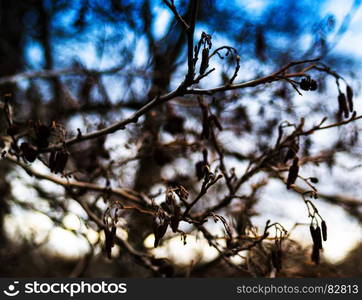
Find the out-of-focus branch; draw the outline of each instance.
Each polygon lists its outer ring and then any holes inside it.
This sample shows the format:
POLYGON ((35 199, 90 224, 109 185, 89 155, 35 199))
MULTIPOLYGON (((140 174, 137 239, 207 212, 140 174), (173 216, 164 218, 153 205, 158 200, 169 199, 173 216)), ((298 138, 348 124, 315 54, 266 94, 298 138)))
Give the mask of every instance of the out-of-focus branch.
MULTIPOLYGON (((81 188, 85 188, 89 190, 112 193, 133 202, 140 204, 139 199, 133 195, 129 194, 127 190, 119 188, 114 189, 110 189, 98 186, 94 184, 81 182, 77 181, 70 181, 64 180, 48 175, 42 174, 34 170, 25 164, 16 160, 17 159, 10 156, 6 158, 20 166, 28 173, 34 176, 39 179, 43 179, 51 181, 55 183, 63 186, 67 188, 72 187, 81 188)), ((121 248, 125 250, 138 261, 146 268, 158 274, 159 272, 158 267, 153 265, 151 260, 152 256, 138 251, 131 246, 127 241, 120 238, 116 237, 116 242, 121 248)), ((90 219, 97 224, 100 229, 104 229, 105 225, 101 219, 92 211, 86 202, 78 198, 74 198, 82 207, 85 211, 90 219)))
POLYGON ((123 188, 111 188, 97 185, 97 184, 90 183, 79 181, 62 179, 54 176, 41 173, 35 170, 26 164, 9 155, 7 155, 6 159, 18 165, 24 169, 27 173, 33 176, 38 179, 42 179, 47 180, 62 186, 66 188, 76 188, 85 189, 91 191, 102 192, 115 195, 120 197, 130 202, 135 203, 139 205, 145 205, 141 200, 142 199, 141 195, 137 196, 137 193, 123 188))
MULTIPOLYGON (((329 203, 341 206, 351 215, 356 218, 362 223, 362 215, 360 209, 362 206, 362 199, 359 199, 343 195, 330 195, 323 193, 318 193, 318 197, 329 203)), ((303 195, 307 194, 310 190, 305 189, 295 184, 289 186, 291 190, 298 194, 303 195)), ((281 174, 281 173, 273 169, 272 175, 276 178, 280 179, 284 183, 286 184, 286 180, 281 174)))
POLYGON ((216 249, 219 254, 220 258, 224 261, 232 268, 236 269, 240 271, 246 272, 248 275, 250 272, 248 270, 241 265, 235 265, 221 248, 215 240, 214 242, 214 236, 202 225, 198 225, 197 228, 202 232, 204 236, 208 241, 209 245, 210 245, 216 249))
MULTIPOLYGON (((29 71, 10 76, 0 77, 0 85, 11 83, 15 83, 24 80, 40 78, 51 78, 69 75, 91 74, 95 75, 108 74, 113 74, 119 71, 124 69, 124 66, 119 66, 104 70, 91 70, 79 68, 70 68, 55 70, 39 70, 29 71)), ((126 72, 129 74, 129 71, 126 72)))

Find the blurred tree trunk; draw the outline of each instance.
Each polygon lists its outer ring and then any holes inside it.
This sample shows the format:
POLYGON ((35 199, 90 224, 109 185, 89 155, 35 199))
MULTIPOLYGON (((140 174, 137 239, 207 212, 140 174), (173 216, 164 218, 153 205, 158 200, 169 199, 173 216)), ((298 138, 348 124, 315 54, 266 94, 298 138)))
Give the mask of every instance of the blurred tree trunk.
MULTIPOLYGON (((154 184, 160 181, 162 166, 153 159, 154 158, 147 155, 140 159, 133 189, 136 191, 144 193, 148 193, 154 184)), ((142 132, 143 132, 143 143, 140 152, 147 154, 154 153, 155 150, 159 141, 159 135, 161 124, 160 116, 162 112, 162 106, 147 113, 142 132)), ((164 93, 167 89, 169 85, 172 73, 166 56, 156 54, 154 57, 153 75, 152 84, 148 94, 148 99, 151 99, 160 93, 164 93)), ((152 231, 152 218, 136 212, 131 214, 130 231, 129 239, 133 246, 138 249, 142 249, 144 240, 152 231)))
MULTIPOLYGON (((24 30, 23 17, 26 10, 26 5, 25 1, 16 1, 0 0, 0 77, 13 75, 22 70, 24 65, 23 54, 23 42, 25 34, 24 30)), ((6 176, 11 169, 9 165, 2 163, 2 167, 0 169, 0 249, 6 246, 6 238, 4 230, 4 218, 9 209, 9 205, 8 201, 10 197, 10 184, 6 181, 6 176)), ((3 100, 5 95, 11 104, 16 100, 16 84, 4 84, 0 86, 0 99, 3 100)), ((0 133, 2 135, 6 134, 7 123, 3 115, 1 116, 0 133)))
MULTIPOLYGON (((158 41, 154 41, 150 32, 151 26, 145 27, 146 35, 148 39, 150 55, 153 57, 152 76, 151 81, 152 83, 147 96, 148 101, 159 95, 168 91, 170 82, 173 74, 176 68, 176 60, 180 55, 186 40, 184 31, 174 23, 170 23, 166 36, 158 41)), ((139 192, 148 193, 154 184, 160 181, 161 177, 162 164, 149 155, 140 159, 133 189, 139 192)), ((145 115, 146 117, 142 131, 143 133, 143 142, 141 152, 148 154, 154 153, 159 141, 159 134, 162 123, 162 117, 164 113, 164 106, 159 106, 145 115)), ((130 225, 129 239, 132 245, 137 249, 142 249, 144 240, 152 231, 152 218, 141 215, 137 212, 132 212, 130 216, 131 220, 130 225)), ((144 2, 145 17, 151 15, 147 1, 144 2)), ((188 15, 192 5, 189 5, 186 15, 188 15)))

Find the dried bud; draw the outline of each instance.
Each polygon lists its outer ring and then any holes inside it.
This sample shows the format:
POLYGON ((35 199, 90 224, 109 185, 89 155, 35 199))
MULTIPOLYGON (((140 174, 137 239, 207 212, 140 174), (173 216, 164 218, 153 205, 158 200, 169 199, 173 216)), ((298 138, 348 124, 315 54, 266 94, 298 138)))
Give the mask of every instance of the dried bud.
POLYGON ((299 160, 298 157, 295 157, 293 161, 293 163, 289 169, 289 172, 287 180, 287 187, 289 190, 290 185, 294 184, 298 176, 299 168, 298 164, 299 160))
POLYGON ((167 209, 165 209, 168 213, 172 215, 170 219, 170 225, 173 232, 177 232, 180 218, 181 213, 181 209, 179 205, 177 204, 175 196, 171 189, 168 189, 166 193, 166 201, 165 203, 167 207, 167 209))
POLYGON ((320 249, 315 245, 313 245, 312 255, 311 256, 311 260, 317 265, 319 264, 320 258, 320 252, 319 254, 320 249))
POLYGON ((203 159, 206 165, 208 162, 208 151, 209 150, 205 149, 202 151, 203 157, 203 159))
POLYGON ((189 193, 183 186, 179 185, 175 191, 175 192, 179 197, 182 201, 187 201, 188 197, 189 197, 189 193))
POLYGON ((284 159, 284 163, 285 163, 289 160, 294 158, 298 152, 299 150, 299 143, 298 143, 294 140, 289 146, 289 148, 284 159))
POLYGON ((317 184, 319 182, 318 178, 314 177, 310 177, 311 182, 317 184))
POLYGON ((34 162, 37 157, 37 151, 35 147, 30 144, 26 142, 25 142, 21 144, 20 149, 22 152, 25 159, 30 162, 34 162))
POLYGON ((310 87, 309 82, 307 78, 303 78, 300 83, 300 88, 303 90, 308 91, 310 87))
POLYGON ((61 173, 64 171, 66 164, 68 160, 69 155, 68 154, 65 150, 60 150, 62 151, 57 151, 55 155, 54 173, 56 173, 57 175, 58 172, 61 173))
POLYGON ((277 271, 280 271, 282 268, 282 250, 278 247, 272 249, 271 256, 272 263, 274 267, 277 271))
POLYGON ((325 221, 323 220, 321 224, 322 228, 322 231, 323 241, 327 241, 327 226, 325 221))
POLYGON ((170 225, 173 232, 176 233, 178 229, 179 223, 179 217, 178 217, 174 215, 175 216, 171 216, 170 221, 170 225))
POLYGON ((317 90, 318 86, 316 81, 312 79, 310 81, 310 85, 309 89, 310 91, 314 91, 317 90))
POLYGON ((56 151, 54 150, 52 150, 49 157, 49 164, 48 162, 50 170, 52 172, 56 171, 55 170, 56 162, 56 151))
POLYGON ((317 90, 318 87, 317 82, 309 77, 305 78, 303 78, 300 83, 300 87, 302 90, 309 91, 313 91, 317 90))
POLYGON ((168 206, 171 207, 175 205, 176 200, 174 195, 171 189, 167 189, 166 194, 166 198, 165 200, 168 206))
POLYGON ((48 139, 49 139, 51 132, 51 126, 47 126, 42 124, 37 124, 36 122, 35 127, 35 133, 36 137, 35 139, 36 145, 40 148, 44 148, 48 147, 49 143, 48 139))
POLYGON ((316 234, 315 233, 315 229, 313 225, 310 225, 310 232, 313 242, 313 244, 316 244, 316 236, 315 238, 316 234))
POLYGON ((115 241, 116 232, 116 228, 117 227, 113 226, 110 232, 108 228, 106 228, 104 229, 105 237, 105 248, 108 258, 111 259, 111 250, 114 245, 115 241))
POLYGON ((209 50, 208 48, 204 48, 202 51, 202 58, 199 71, 200 74, 203 75, 207 69, 209 65, 209 50))
POLYGON ((353 92, 352 88, 348 85, 347 85, 346 89, 347 99, 350 113, 351 112, 353 112, 353 92))
POLYGON ((310 225, 310 231, 313 242, 313 245, 319 249, 322 249, 322 243, 321 230, 319 226, 318 225, 315 229, 313 225, 310 225))
POLYGON ((339 111, 339 115, 343 115, 341 114, 344 113, 344 117, 347 118, 349 117, 349 111, 347 106, 346 97, 344 93, 340 93, 338 97, 339 111))
POLYGON ((198 179, 199 180, 203 179, 206 173, 206 169, 204 161, 198 161, 195 165, 196 175, 198 179))
POLYGON ((115 242, 116 231, 116 227, 114 225, 111 230, 111 236, 110 234, 111 238, 111 242, 113 243, 111 243, 112 247, 114 246, 115 242))
POLYGON ((323 248, 322 245, 322 240, 321 229, 318 225, 315 231, 315 233, 316 243, 315 243, 318 248, 318 249, 322 249, 323 248))
POLYGON ((153 223, 153 232, 155 237, 154 246, 155 248, 158 247, 160 241, 166 233, 168 225, 168 220, 164 214, 157 214, 159 215, 155 216, 153 223))

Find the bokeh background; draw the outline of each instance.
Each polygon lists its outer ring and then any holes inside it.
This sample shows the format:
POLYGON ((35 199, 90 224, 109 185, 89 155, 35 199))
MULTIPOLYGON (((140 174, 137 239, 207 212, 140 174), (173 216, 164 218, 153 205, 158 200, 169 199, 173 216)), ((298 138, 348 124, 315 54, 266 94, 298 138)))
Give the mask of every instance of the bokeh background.
MULTIPOLYGON (((55 120, 65 126, 69 136, 76 135, 78 127, 83 132, 95 130, 125 117, 145 104, 154 85, 163 91, 174 89, 183 79, 187 67, 185 39, 171 12, 162 1, 92 0, 11 0, 0 0, 0 98, 10 94, 15 118, 21 125, 30 120, 40 120, 45 123, 55 120)), ((344 77, 353 88, 355 95, 355 111, 362 112, 362 100, 360 96, 362 49, 362 14, 361 1, 313 0, 294 1, 290 0, 220 1, 202 0, 195 35, 197 39, 204 30, 212 36, 213 48, 227 44, 238 50, 241 66, 236 82, 249 80, 276 70, 290 61, 320 57, 324 63, 344 77)), ((112 249, 113 260, 108 260, 102 252, 104 237, 90 221, 82 208, 61 186, 29 176, 23 169, 4 160, 0 160, 0 276, 84 276, 99 277, 128 276, 150 276, 147 272, 137 267, 117 246, 112 249)), ((356 202, 352 205, 340 203, 332 198, 316 200, 316 205, 328 224, 329 238, 324 247, 324 266, 309 273, 296 271, 289 276, 329 276, 340 272, 347 276, 360 276, 362 268, 358 258, 361 254, 362 150, 359 137, 361 120, 343 127, 318 132, 310 139, 302 140, 304 156, 322 155, 320 162, 305 165, 303 173, 319 178, 318 189, 323 194, 343 196, 356 202)), ((299 95, 285 83, 279 82, 228 94, 215 95, 215 111, 227 121, 220 139, 231 154, 226 163, 240 176, 249 162, 243 158, 262 151, 275 142, 278 125, 283 121, 295 122, 304 116, 309 127, 327 116, 333 122, 338 105, 335 79, 315 73, 319 86, 318 92, 299 95)), ((141 150, 142 126, 133 125, 127 130, 109 135, 100 142, 87 142, 71 150, 72 156, 68 166, 69 171, 77 170, 77 179, 105 185, 105 173, 114 186, 120 185, 155 195, 156 201, 161 201, 164 178, 186 179, 193 170, 193 163, 202 156, 198 151, 179 154, 170 163, 162 164, 148 176, 145 161, 135 159, 141 150), (109 172, 110 160, 114 169, 109 172)), ((304 257, 311 244, 308 228, 308 217, 305 205, 299 195, 285 190, 285 186, 272 177, 257 196, 249 217, 254 226, 262 228, 268 218, 281 223, 291 234, 291 238, 297 242, 300 257, 304 257)), ((167 258, 181 270, 179 274, 187 273, 190 265, 195 266, 195 276, 230 276, 227 272, 206 268, 219 255, 200 235, 185 225, 183 229, 189 234, 186 246, 179 237, 171 235, 160 247, 153 249, 153 234, 149 233, 142 242, 144 248, 158 257, 167 258)), ((198 111, 184 99, 177 99, 166 109, 184 117, 187 140, 194 141, 193 133, 200 130, 198 111)), ((217 70, 199 85, 206 88, 220 85, 228 74, 232 74, 234 65, 232 59, 215 59, 211 63, 217 70)), ((107 206, 99 195, 89 193, 82 197, 103 212, 107 206)), ((127 226, 129 215, 125 215, 118 234, 126 239, 134 237, 127 226)), ((174 1, 181 14, 187 14, 188 0, 174 1)), ((243 191, 249 192, 251 184, 260 182, 266 175, 262 173, 251 179, 243 191)), ((48 170, 39 160, 31 166, 41 173, 49 174, 48 170)), ((174 135, 162 131, 162 143, 173 142, 174 135)), ((223 233, 221 224, 208 224, 211 231, 223 233)), ((6 123, 1 115, 1 135, 6 136, 6 123)), ((226 218, 232 220, 234 207, 223 212, 226 218)), ((232 259, 237 264, 243 260, 237 256, 232 259)), ((200 206, 213 199, 211 194, 200 206)))

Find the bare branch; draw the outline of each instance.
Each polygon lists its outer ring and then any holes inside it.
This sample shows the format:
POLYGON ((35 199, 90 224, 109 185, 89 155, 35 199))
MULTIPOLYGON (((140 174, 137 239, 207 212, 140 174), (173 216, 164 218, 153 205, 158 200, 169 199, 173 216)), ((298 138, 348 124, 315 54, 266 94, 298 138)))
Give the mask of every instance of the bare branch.
POLYGON ((179 22, 186 32, 187 31, 188 31, 190 27, 189 26, 186 22, 181 16, 178 12, 174 4, 174 2, 175 1, 171 0, 171 4, 168 0, 163 0, 163 1, 170 9, 173 13, 178 22, 179 22))
POLYGON ((79 181, 62 179, 57 177, 40 173, 24 163, 9 155, 7 155, 6 159, 18 165, 24 169, 27 173, 32 175, 38 179, 42 179, 47 180, 62 186, 66 188, 75 188, 86 189, 90 191, 103 192, 110 193, 120 197, 130 202, 141 205, 145 205, 141 200, 141 196, 137 197, 137 193, 133 191, 131 193, 129 189, 119 188, 112 188, 96 185, 96 184, 79 181))

